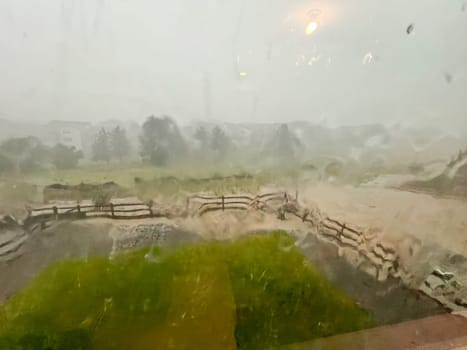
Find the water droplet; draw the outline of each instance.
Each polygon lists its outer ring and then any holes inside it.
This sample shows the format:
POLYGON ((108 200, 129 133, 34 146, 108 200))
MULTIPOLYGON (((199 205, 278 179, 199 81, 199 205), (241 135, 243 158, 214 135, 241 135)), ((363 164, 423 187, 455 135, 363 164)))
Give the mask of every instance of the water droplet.
POLYGON ((452 81, 452 75, 448 73, 444 73, 444 76, 447 83, 450 84, 452 81))
POLYGON ((373 54, 370 52, 369 52, 363 57, 362 64, 368 64, 372 62, 373 58, 373 54))

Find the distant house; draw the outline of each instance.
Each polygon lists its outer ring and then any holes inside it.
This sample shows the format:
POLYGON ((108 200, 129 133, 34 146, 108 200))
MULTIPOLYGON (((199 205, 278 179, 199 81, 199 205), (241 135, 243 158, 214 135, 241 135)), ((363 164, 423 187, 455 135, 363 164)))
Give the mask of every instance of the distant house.
POLYGON ((88 131, 92 126, 91 124, 86 122, 70 121, 52 121, 47 124, 48 133, 50 136, 49 140, 54 144, 59 143, 69 147, 73 147, 79 150, 84 150, 84 140, 86 135, 88 131))
POLYGON ((66 127, 68 128, 64 128, 59 131, 59 138, 58 143, 62 144, 69 147, 73 147, 81 151, 83 147, 82 143, 81 132, 77 129, 66 127))

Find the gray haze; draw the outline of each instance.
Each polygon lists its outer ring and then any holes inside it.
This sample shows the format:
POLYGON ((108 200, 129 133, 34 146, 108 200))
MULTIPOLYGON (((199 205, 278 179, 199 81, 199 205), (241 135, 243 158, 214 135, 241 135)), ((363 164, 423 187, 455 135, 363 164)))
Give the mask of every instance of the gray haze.
POLYGON ((306 120, 334 125, 377 122, 443 126, 450 130, 467 130, 467 10, 463 0, 334 0, 330 1, 270 0, 43 0, 0 0, 0 118, 26 120, 48 120, 52 119, 97 121, 112 118, 140 121, 151 114, 170 114, 180 121, 207 120, 251 122, 306 120), (311 36, 305 35, 305 26, 310 21, 309 10, 320 10, 321 25, 311 36), (405 32, 410 23, 414 27, 410 36, 405 32))

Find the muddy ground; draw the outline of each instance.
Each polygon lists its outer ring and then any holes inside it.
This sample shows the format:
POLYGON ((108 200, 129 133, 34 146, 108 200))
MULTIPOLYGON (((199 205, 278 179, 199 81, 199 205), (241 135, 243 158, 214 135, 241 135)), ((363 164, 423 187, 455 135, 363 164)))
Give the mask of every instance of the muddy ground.
POLYGON ((371 187, 338 186, 321 183, 311 183, 299 187, 299 197, 305 203, 316 203, 323 212, 344 222, 364 227, 374 227, 381 231, 382 235, 390 239, 401 239, 408 235, 414 236, 425 244, 437 246, 467 256, 467 201, 456 199, 436 197, 427 194, 407 192, 389 188, 371 187))

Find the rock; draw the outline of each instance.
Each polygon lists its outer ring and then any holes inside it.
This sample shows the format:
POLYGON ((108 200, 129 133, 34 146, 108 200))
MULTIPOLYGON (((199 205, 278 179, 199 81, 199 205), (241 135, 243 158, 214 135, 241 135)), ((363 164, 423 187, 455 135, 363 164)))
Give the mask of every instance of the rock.
POLYGON ((383 282, 387 280, 389 273, 389 269, 386 263, 380 270, 379 268, 377 280, 380 282, 383 282))
POLYGON ((378 274, 378 270, 376 266, 369 262, 367 262, 360 265, 360 269, 369 275, 376 279, 377 279, 378 274))
POLYGON ((342 248, 342 255, 352 266, 357 267, 363 262, 363 259, 357 251, 353 249, 348 249, 342 248))
POLYGON ((439 268, 435 268, 431 274, 438 277, 445 282, 447 282, 453 278, 454 278, 454 274, 451 272, 443 271, 439 268))
POLYGON ((21 228, 21 226, 15 218, 11 215, 4 215, 0 220, 0 233, 4 230, 9 230, 21 228))
POLYGON ((429 275, 426 279, 424 283, 424 284, 432 290, 434 291, 442 286, 444 287, 445 286, 445 282, 440 278, 434 275, 429 275))

